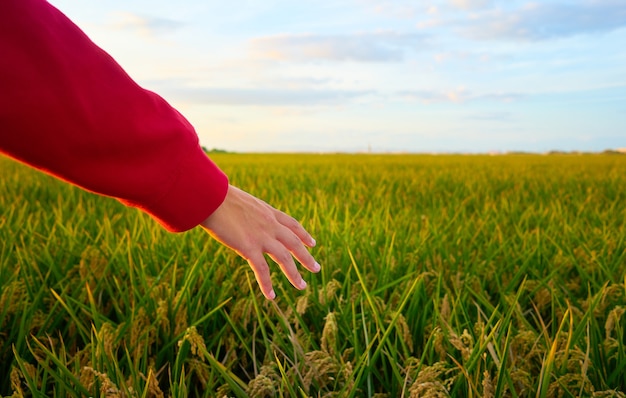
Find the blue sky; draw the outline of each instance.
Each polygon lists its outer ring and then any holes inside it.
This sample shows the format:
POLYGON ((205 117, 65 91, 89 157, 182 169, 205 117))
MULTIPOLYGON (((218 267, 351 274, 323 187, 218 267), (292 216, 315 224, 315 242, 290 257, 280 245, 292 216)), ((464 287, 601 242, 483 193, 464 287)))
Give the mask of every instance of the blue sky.
POLYGON ((541 1, 451 0, 416 1, 334 0, 243 0, 239 1, 189 0, 180 1, 54 0, 50 1, 79 25, 93 40, 111 54, 142 86, 162 95, 194 124, 204 146, 236 151, 461 152, 575 150, 592 151, 626 147, 626 0, 541 1))

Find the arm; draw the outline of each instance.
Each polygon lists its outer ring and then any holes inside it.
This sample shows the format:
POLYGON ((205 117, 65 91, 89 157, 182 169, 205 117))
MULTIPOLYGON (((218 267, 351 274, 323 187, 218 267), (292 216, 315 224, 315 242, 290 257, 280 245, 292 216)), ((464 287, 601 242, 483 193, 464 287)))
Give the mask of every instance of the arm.
POLYGON ((112 197, 146 212, 171 231, 183 231, 201 225, 213 236, 248 260, 266 297, 275 298, 263 253, 267 253, 275 259, 295 287, 302 289, 305 285, 295 266, 292 254, 310 270, 316 271, 320 268, 302 244, 313 246, 313 239, 295 220, 250 195, 229 185, 227 177, 201 150, 196 133, 187 120, 159 96, 138 86, 109 55, 98 47, 76 26, 59 11, 44 0, 2 0, 0 4, 0 151, 52 175, 94 192, 112 197))
POLYGON ((194 227, 211 214, 222 202, 226 195, 228 184, 226 177, 201 150, 196 133, 187 120, 159 96, 138 86, 109 55, 98 47, 76 26, 49 3, 39 0, 5 0, 0 3, 0 151, 40 169, 91 191, 117 198, 125 204, 145 210, 171 231, 182 231, 194 227))

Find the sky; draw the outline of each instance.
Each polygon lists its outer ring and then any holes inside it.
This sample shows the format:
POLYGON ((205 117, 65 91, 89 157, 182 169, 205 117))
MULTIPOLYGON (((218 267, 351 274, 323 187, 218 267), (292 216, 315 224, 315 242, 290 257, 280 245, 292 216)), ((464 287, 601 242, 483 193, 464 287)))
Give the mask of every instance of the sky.
POLYGON ((510 0, 380 0, 185 0, 179 1, 145 0, 50 0, 89 35, 92 40, 113 56, 140 85, 161 95, 192 122, 204 147, 243 152, 456 152, 470 153, 520 151, 595 151, 626 147, 626 0, 544 0, 537 2, 510 0))

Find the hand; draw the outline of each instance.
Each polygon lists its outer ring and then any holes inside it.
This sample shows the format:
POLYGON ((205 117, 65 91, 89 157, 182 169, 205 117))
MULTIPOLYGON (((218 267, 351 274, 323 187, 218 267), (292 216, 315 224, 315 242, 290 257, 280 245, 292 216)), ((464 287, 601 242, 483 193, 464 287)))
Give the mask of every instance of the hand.
POLYGON ((296 267, 293 256, 312 273, 320 271, 320 266, 305 247, 315 247, 315 241, 307 231, 293 218, 269 205, 263 201, 229 184, 228 192, 224 201, 201 225, 217 240, 226 246, 232 249, 248 262, 254 273, 262 292, 268 299, 273 300, 276 296, 272 286, 269 267, 264 255, 266 253, 278 264, 293 286, 301 290, 306 287, 306 282, 302 278, 296 267))

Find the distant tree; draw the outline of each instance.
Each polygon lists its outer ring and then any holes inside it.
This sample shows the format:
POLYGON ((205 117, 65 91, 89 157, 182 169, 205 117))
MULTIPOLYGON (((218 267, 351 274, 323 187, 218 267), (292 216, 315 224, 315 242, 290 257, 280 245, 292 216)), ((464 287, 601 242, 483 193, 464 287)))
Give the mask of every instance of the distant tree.
POLYGON ((228 151, 223 149, 215 148, 209 149, 203 146, 201 147, 204 152, 208 154, 220 154, 231 153, 228 151))
POLYGON ((625 155, 626 153, 618 150, 611 149, 607 149, 602 152, 603 154, 614 155, 625 155))

